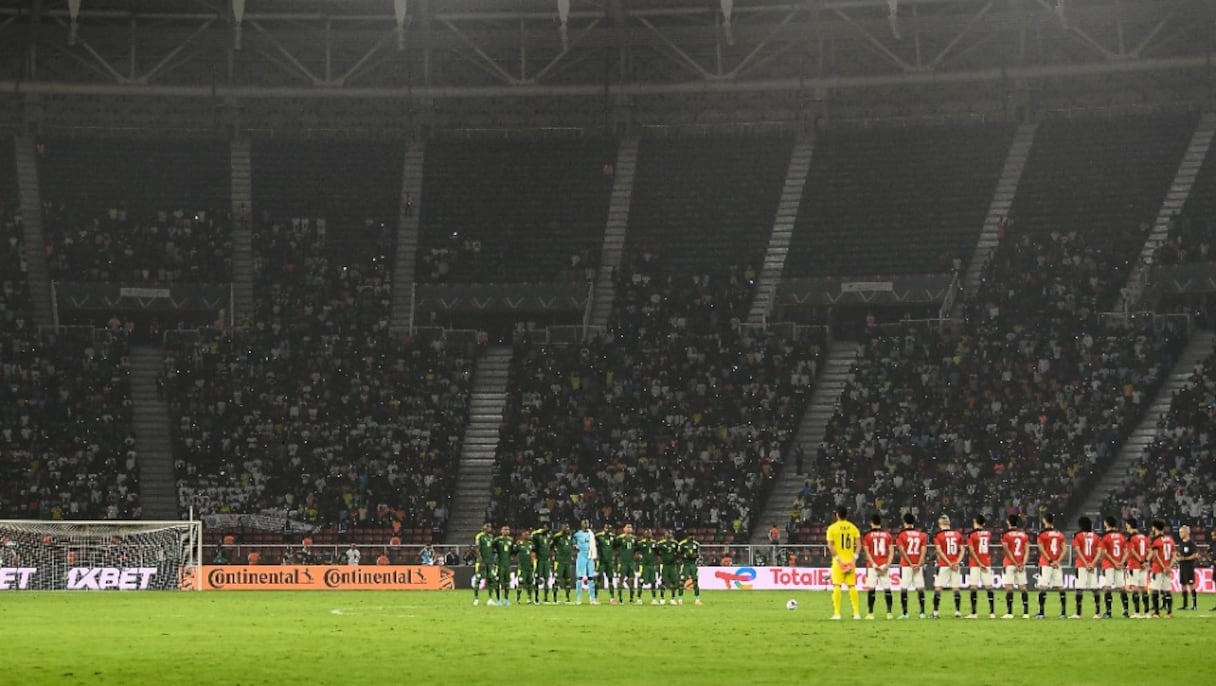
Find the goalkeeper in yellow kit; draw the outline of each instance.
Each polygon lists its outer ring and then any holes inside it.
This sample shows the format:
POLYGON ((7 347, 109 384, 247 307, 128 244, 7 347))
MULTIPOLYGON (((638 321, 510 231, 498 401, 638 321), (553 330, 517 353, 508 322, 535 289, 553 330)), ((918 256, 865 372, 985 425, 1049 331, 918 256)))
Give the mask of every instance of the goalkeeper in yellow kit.
POLYGON ((861 619, 856 570, 857 548, 861 537, 858 528, 848 520, 847 508, 842 506, 835 509, 835 521, 827 529, 827 544, 832 556, 831 574, 833 610, 832 620, 841 620, 841 585, 849 586, 849 595, 855 621, 861 619))

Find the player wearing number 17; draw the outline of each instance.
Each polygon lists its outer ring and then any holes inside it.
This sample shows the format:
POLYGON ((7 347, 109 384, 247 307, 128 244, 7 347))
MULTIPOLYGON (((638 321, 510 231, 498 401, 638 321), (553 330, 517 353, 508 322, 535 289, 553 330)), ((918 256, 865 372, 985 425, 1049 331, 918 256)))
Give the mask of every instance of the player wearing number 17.
POLYGON ((848 520, 847 508, 842 506, 836 509, 834 522, 828 527, 826 534, 828 547, 832 557, 831 573, 833 612, 832 620, 840 620, 841 596, 841 586, 846 585, 849 589, 849 595, 855 621, 861 619, 856 570, 857 547, 860 541, 860 532, 856 526, 848 520))
POLYGON ((1074 535, 1072 543, 1076 570, 1075 603, 1076 609, 1071 618, 1080 619, 1082 614, 1084 590, 1088 589, 1092 591, 1095 608, 1094 619, 1102 619, 1100 588, 1101 588, 1099 562, 1102 550, 1101 538, 1093 530, 1092 521, 1089 517, 1083 516, 1078 519, 1079 531, 1074 535))
POLYGON ((1172 617, 1172 604, 1171 577, 1176 543, 1172 536, 1166 534, 1164 520, 1152 520, 1151 527, 1152 537, 1150 559, 1151 571, 1150 586, 1152 593, 1153 618, 1159 618, 1163 609, 1166 617, 1172 617))
POLYGON ((871 528, 862 536, 862 549, 866 559, 867 571, 867 620, 872 620, 877 590, 883 590, 888 620, 893 618, 893 597, 890 580, 890 565, 893 554, 893 538, 890 533, 882 528, 882 518, 880 514, 874 513, 870 521, 871 528))

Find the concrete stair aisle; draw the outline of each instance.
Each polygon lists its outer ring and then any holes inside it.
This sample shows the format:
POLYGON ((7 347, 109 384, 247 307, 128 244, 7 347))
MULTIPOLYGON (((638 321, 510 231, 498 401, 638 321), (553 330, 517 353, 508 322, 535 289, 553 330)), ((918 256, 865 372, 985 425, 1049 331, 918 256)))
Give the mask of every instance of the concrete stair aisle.
POLYGON ((483 523, 488 504, 501 423, 506 402, 509 371, 513 351, 511 346, 490 346, 476 363, 470 401, 470 415, 464 434, 457 482, 445 542, 453 544, 471 544, 472 538, 483 523))
POLYGON ((763 323, 771 312, 776 291, 781 279, 791 240, 792 233, 801 201, 814 149, 813 140, 800 135, 794 145, 765 257, 748 318, 749 323, 756 324, 763 323))
POLYGON ((1147 281, 1156 251, 1167 240, 1172 216, 1182 211, 1190 195, 1201 167, 1210 149, 1216 129, 1216 113, 1204 113, 1201 118, 1180 163, 1173 181, 1162 204, 1137 261, 1129 275, 1125 290, 1124 306, 1129 309, 1137 306, 1147 281))
POLYGON ((425 142, 420 141, 408 144, 404 157, 397 240, 393 277, 393 287, 390 326, 393 331, 407 331, 412 328, 414 309, 414 288, 419 232, 419 217, 424 164, 425 142), (413 200, 407 212, 407 197, 413 200))
MULTIPOLYGON (((982 271, 998 245, 998 229, 1002 220, 1008 216, 1032 147, 1037 127, 1033 124, 1023 124, 1018 127, 1011 144, 973 254, 961 284, 964 295, 974 296, 978 289, 982 271)), ((965 298, 956 298, 951 316, 960 316, 965 298)))
POLYGON ((757 545, 766 544, 769 528, 774 524, 784 532, 792 506, 806 478, 813 472, 818 447, 823 439, 827 424, 835 413, 839 398, 850 378, 859 349, 857 344, 849 342, 835 342, 830 349, 818 378, 809 404, 796 433, 793 444, 787 454, 761 516, 751 521, 751 543, 757 545), (802 446, 805 453, 804 474, 798 475, 792 449, 802 446))
POLYGON ((39 327, 56 325, 52 298, 51 282, 44 252, 45 242, 44 238, 38 170, 33 136, 17 136, 14 142, 16 171, 21 212, 23 220, 23 238, 31 302, 35 322, 39 327))
POLYGON ((614 181, 611 195, 590 320, 591 326, 602 328, 607 326, 613 305, 615 293, 614 275, 623 258, 639 145, 639 138, 631 137, 622 140, 616 160, 614 181))
POLYGON ((1075 512, 1070 513, 1069 522, 1081 514, 1087 514, 1093 517, 1098 514, 1111 514, 1100 512, 1101 505, 1112 490, 1118 487, 1130 468, 1142 455, 1146 447, 1155 440, 1158 430, 1157 424, 1162 415, 1168 412, 1174 393, 1186 387, 1196 367, 1214 351, 1213 331, 1196 331, 1166 380, 1157 393, 1144 416, 1121 447, 1115 460, 1098 480, 1093 489, 1075 512))
POLYGON ((234 313, 230 314, 235 321, 254 316, 254 298, 253 294, 254 266, 252 247, 252 227, 254 219, 252 201, 250 140, 245 137, 236 137, 231 141, 230 150, 232 212, 234 217, 233 236, 233 263, 234 313))
POLYGON ((179 519, 179 511, 167 404, 157 397, 156 380, 163 367, 163 352, 159 347, 135 346, 131 349, 132 379, 133 419, 140 473, 140 493, 143 519, 163 521, 179 519))

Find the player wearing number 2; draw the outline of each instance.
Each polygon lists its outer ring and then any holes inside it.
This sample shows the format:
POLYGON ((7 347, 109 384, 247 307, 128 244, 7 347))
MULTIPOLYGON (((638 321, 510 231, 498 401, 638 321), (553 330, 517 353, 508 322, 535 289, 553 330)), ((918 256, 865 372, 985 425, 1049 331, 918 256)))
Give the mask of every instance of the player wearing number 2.
POLYGON ((903 514, 903 526, 896 540, 896 546, 901 558, 900 576, 901 604, 902 612, 900 619, 908 619, 908 590, 916 590, 918 594, 920 618, 924 620, 926 610, 924 568, 925 554, 928 544, 928 534, 916 527, 916 517, 911 512, 903 514))
POLYGON ((1095 608, 1094 619, 1101 619, 1099 560, 1102 549, 1101 541, 1097 533, 1093 531, 1092 521, 1089 517, 1083 516, 1078 519, 1079 531, 1075 534, 1072 541, 1076 571, 1075 604, 1076 610, 1071 618, 1080 619, 1082 615, 1084 590, 1092 590, 1095 608))
POLYGON ((939 530, 934 539, 938 567, 934 582, 933 612, 931 617, 938 619, 942 589, 947 587, 953 590, 955 613, 956 618, 961 617, 961 600, 962 564, 966 548, 964 535, 959 531, 952 529, 949 517, 943 514, 938 519, 939 530))
POLYGON ((1028 578, 1026 569, 1029 556, 1030 544, 1030 537, 1020 526, 1020 517, 1016 514, 1010 514, 1007 518, 1008 527, 1001 539, 1004 555, 1004 583, 1006 590, 1006 605, 1007 611, 1002 619, 1013 619, 1014 590, 1020 590, 1023 613, 1023 619, 1029 618, 1028 578))
POLYGON ((1039 608, 1036 619, 1045 619, 1045 606, 1048 589, 1059 589, 1060 619, 1066 618, 1067 600, 1063 577, 1062 564, 1066 551, 1066 543, 1065 534, 1054 527, 1054 516, 1050 513, 1045 513, 1041 519, 1043 527, 1038 537, 1038 544, 1040 569, 1038 602, 1039 608))
POLYGON ((891 620, 893 616, 893 597, 890 580, 890 564, 893 553, 893 538, 890 533, 882 528, 882 516, 876 513, 872 515, 870 522, 871 528, 862 536, 862 550, 866 559, 868 592, 866 620, 872 620, 877 590, 883 590, 887 610, 886 617, 891 620))
POLYGON ((970 562, 968 585, 970 589, 970 602, 971 612, 968 618, 974 620, 977 616, 977 598, 979 588, 986 590, 990 618, 995 618, 995 604, 991 556, 991 532, 985 528, 986 520, 982 515, 976 515, 973 519, 973 528, 967 537, 967 551, 970 562))
POLYGON ((828 528, 826 533, 829 550, 832 556, 831 577, 833 592, 832 597, 834 613, 831 619, 840 621, 841 595, 841 586, 846 585, 849 589, 849 595, 855 621, 861 619, 856 570, 857 547, 860 541, 860 532, 856 526, 848 520, 847 508, 841 506, 836 509, 834 522, 828 528))

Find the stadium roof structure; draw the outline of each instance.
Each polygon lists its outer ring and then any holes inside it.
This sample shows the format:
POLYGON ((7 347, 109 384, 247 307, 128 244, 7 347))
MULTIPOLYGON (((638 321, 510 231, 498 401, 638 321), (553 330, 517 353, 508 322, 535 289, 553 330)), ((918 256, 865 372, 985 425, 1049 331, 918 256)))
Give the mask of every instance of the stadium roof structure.
POLYGON ((256 98, 439 99, 677 95, 699 93, 807 92, 1135 73, 1202 71, 1211 68, 1214 6, 1209 0, 18 0, 0 7, 0 92, 19 94, 256 98))

